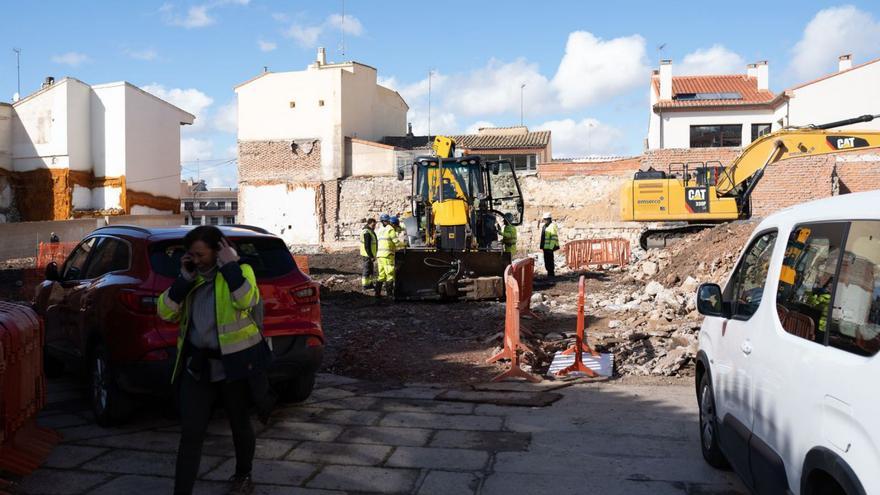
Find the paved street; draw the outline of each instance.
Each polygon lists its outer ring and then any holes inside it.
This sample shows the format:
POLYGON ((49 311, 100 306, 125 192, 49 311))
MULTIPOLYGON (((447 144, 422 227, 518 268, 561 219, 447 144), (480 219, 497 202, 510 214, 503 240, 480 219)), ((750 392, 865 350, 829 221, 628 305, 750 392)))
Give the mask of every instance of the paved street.
MULTIPOLYGON (((737 494, 746 492, 732 473, 716 471, 704 464, 699 451, 696 404, 687 380, 680 385, 638 385, 613 383, 577 383, 557 389, 559 382, 540 385, 506 384, 481 390, 450 391, 426 384, 403 387, 386 386, 323 374, 309 403, 279 409, 268 427, 259 425, 254 477, 260 494, 328 494, 372 492, 426 494, 511 494, 552 493, 556 495, 590 493, 613 494, 737 494), (547 407, 506 406, 434 399, 441 394, 449 400, 546 401, 562 398, 547 407)), ((22 483, 25 494, 72 494, 171 493, 179 427, 158 410, 144 410, 125 427, 106 429, 94 425, 74 382, 50 383, 50 404, 41 416, 41 424, 57 428, 65 437, 44 466, 22 483)), ((224 418, 217 416, 208 431, 197 494, 224 493, 224 482, 234 470, 233 447, 224 418)))

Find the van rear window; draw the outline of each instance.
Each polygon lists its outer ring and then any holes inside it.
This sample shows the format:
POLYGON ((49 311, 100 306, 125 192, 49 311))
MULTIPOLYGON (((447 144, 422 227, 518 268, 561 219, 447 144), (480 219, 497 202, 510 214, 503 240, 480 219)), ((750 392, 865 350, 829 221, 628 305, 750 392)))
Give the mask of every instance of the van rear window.
MULTIPOLYGON (((291 254, 282 240, 273 238, 250 238, 236 239, 231 239, 241 259, 241 263, 248 263, 253 269, 257 278, 268 278, 286 275, 295 269, 296 265, 291 254)), ((179 274, 180 260, 185 252, 182 239, 157 242, 150 246, 150 259, 153 270, 163 276, 174 278, 179 274)))

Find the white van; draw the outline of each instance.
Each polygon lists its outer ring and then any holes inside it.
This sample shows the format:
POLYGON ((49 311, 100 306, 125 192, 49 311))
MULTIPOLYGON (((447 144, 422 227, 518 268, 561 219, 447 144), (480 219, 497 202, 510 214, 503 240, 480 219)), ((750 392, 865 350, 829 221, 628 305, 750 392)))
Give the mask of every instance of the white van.
POLYGON ((696 370, 697 397, 700 408, 701 445, 705 461, 716 467, 731 466, 755 494, 880 494, 880 337, 880 191, 846 195, 799 205, 772 215, 758 225, 724 288, 706 283, 697 290, 698 309, 705 317, 700 334, 700 347, 696 370))

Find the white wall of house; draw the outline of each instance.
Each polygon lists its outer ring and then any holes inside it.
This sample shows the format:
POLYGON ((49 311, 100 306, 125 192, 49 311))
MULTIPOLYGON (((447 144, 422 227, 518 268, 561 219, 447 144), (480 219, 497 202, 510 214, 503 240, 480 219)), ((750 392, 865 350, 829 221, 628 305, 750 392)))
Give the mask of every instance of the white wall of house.
POLYGON ((289 245, 319 245, 319 228, 316 207, 316 189, 308 187, 290 187, 286 184, 274 184, 258 186, 245 185, 240 188, 238 217, 241 223, 260 226, 278 235, 289 245))
POLYGON ((91 143, 93 150, 94 175, 98 177, 115 177, 125 175, 126 171, 126 157, 125 120, 126 110, 124 85, 116 83, 112 83, 95 86, 90 103, 90 109, 93 116, 92 121, 91 143))
POLYGON ((384 176, 395 175, 398 165, 407 165, 412 163, 415 155, 412 151, 399 149, 378 143, 366 142, 357 139, 347 140, 346 159, 347 164, 346 171, 346 176, 384 176))
POLYGON ((7 170, 12 170, 11 156, 12 144, 12 120, 13 110, 11 105, 0 102, 0 168, 7 170))
MULTIPOLYGON (((791 125, 822 124, 868 114, 880 114, 880 60, 798 88, 791 89, 792 96, 787 104, 782 104, 777 110, 778 119, 788 116, 791 125)), ((880 121, 875 121, 851 125, 839 129, 853 129, 876 130, 880 129, 880 121)))
POLYGON ((238 140, 245 141, 321 139, 322 180, 330 180, 341 177, 345 174, 345 137, 357 137, 375 141, 387 135, 405 134, 407 105, 397 93, 377 84, 377 69, 354 62, 336 64, 315 63, 303 71, 272 73, 266 73, 236 88, 238 99, 238 140))
MULTIPOLYGON (((681 111, 669 112, 662 112, 658 117, 662 122, 663 137, 662 148, 690 148, 690 126, 695 125, 742 125, 742 145, 744 146, 751 142, 751 124, 772 123, 774 131, 779 127, 775 123, 774 111, 770 110, 742 110, 738 111, 710 111, 688 112, 681 111)), ((656 138, 658 145, 660 140, 659 130, 656 138)))
POLYGON ((64 79, 21 100, 13 105, 14 111, 12 127, 12 169, 19 172, 34 170, 40 168, 67 168, 71 165, 68 149, 68 84, 78 84, 70 79, 64 79))

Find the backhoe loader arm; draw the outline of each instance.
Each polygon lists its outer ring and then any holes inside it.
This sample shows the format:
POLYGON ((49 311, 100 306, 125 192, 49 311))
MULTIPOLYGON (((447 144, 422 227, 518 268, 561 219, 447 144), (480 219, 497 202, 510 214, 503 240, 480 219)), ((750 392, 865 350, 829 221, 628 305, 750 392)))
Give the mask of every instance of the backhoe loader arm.
POLYGON ((789 158, 880 148, 880 131, 828 131, 828 128, 870 121, 879 116, 866 115, 860 117, 812 127, 783 129, 761 137, 751 143, 718 178, 716 189, 720 197, 727 195, 751 179, 744 197, 752 191, 768 165, 789 158))

